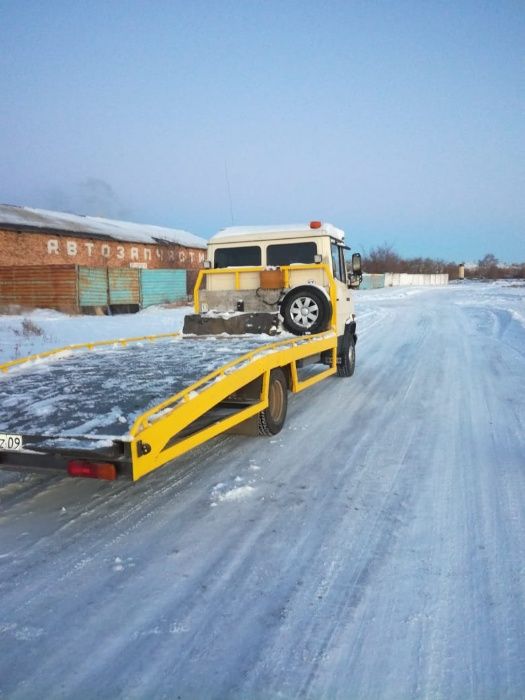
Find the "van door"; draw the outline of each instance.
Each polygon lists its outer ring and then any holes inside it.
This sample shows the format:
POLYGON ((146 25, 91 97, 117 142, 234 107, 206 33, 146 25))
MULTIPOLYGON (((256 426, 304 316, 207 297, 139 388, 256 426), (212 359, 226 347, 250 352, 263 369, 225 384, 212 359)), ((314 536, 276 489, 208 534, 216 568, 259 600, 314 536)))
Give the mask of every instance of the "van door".
POLYGON ((337 328, 337 335, 340 336, 344 333, 346 321, 351 320, 354 313, 354 307, 351 292, 348 286, 348 281, 344 251, 344 247, 331 239, 331 248, 332 270, 334 277, 336 289, 337 308, 336 312, 337 328))

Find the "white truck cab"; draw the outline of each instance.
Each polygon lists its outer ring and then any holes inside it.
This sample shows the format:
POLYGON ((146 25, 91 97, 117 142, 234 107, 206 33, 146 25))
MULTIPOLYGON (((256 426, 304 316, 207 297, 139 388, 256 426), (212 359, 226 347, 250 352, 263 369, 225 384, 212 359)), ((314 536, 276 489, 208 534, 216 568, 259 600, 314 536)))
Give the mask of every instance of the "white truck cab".
POLYGON ((346 263, 344 231, 328 223, 313 221, 306 224, 224 228, 210 239, 205 266, 206 289, 196 289, 196 310, 200 316, 242 313, 253 316, 274 314, 275 318, 287 331, 299 335, 315 334, 330 329, 337 333, 339 353, 354 353, 356 321, 351 288, 359 285, 360 273, 360 255, 352 255, 352 273, 349 280, 346 263))

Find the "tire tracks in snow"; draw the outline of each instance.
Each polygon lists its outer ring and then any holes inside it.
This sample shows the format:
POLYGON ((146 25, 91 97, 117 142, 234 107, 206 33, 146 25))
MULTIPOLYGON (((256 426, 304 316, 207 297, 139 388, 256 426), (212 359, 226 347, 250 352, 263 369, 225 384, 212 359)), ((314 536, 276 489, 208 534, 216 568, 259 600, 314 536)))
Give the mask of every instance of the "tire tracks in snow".
POLYGON ((311 697, 445 696, 449 697, 512 696, 525 685, 522 641, 525 621, 523 580, 525 479, 517 451, 523 446, 523 367, 505 343, 497 345, 498 321, 480 328, 468 305, 455 304, 472 296, 468 288, 377 302, 381 314, 362 317, 356 375, 351 379, 332 378, 291 399, 286 429, 274 440, 222 437, 134 486, 111 494, 100 488, 85 517, 76 512, 69 528, 55 529, 53 498, 62 493, 79 512, 94 487, 51 485, 47 495, 9 509, 8 517, 43 517, 48 531, 18 551, 16 569, 1 569, 18 575, 12 587, 6 578, 2 596, 4 621, 0 620, 0 689, 10 697, 110 695, 114 697, 208 697, 277 695, 311 697), (249 484, 254 488, 244 502, 212 501, 216 484, 249 484), (73 667, 67 649, 90 649, 73 667), (23 566, 38 556, 27 581, 23 566), (258 471, 250 471, 249 458, 257 457, 258 471))

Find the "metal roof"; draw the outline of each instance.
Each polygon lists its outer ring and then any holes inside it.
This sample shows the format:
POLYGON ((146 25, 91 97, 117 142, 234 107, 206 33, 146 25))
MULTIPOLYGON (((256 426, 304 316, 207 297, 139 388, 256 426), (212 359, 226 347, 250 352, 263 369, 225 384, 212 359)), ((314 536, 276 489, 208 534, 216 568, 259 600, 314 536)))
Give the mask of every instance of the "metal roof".
POLYGON ((9 205, 0 205, 0 229, 34 232, 52 232, 58 235, 66 235, 110 239, 126 242, 155 243, 177 244, 188 247, 206 249, 207 240, 186 231, 151 225, 120 221, 111 219, 9 205))

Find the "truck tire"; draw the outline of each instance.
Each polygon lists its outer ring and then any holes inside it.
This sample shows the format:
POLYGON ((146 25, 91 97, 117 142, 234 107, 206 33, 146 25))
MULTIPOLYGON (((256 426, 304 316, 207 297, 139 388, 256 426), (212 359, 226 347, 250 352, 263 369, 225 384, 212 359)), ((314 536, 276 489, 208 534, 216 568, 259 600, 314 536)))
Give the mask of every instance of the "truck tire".
POLYGON ((331 306, 330 302, 322 291, 312 286, 305 285, 291 290, 284 298, 280 307, 280 312, 283 318, 283 324, 287 330, 297 335, 303 335, 307 333, 317 333, 327 329, 331 315, 331 306))
POLYGON ((280 432, 285 422, 287 410, 288 388, 286 377, 284 372, 281 368, 277 368, 271 371, 270 376, 268 395, 269 404, 267 408, 262 411, 258 414, 258 429, 260 435, 269 436, 273 436, 280 432))
POLYGON ((342 345, 342 350, 338 356, 337 369, 337 375, 341 377, 350 377, 354 374, 356 358, 355 351, 355 338, 353 333, 351 334, 345 334, 342 345))

